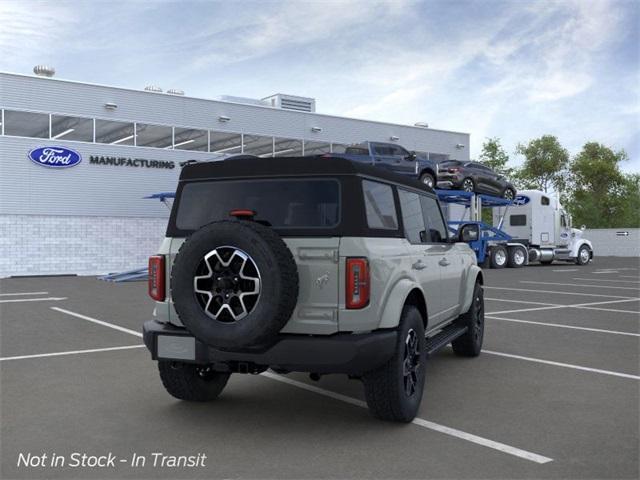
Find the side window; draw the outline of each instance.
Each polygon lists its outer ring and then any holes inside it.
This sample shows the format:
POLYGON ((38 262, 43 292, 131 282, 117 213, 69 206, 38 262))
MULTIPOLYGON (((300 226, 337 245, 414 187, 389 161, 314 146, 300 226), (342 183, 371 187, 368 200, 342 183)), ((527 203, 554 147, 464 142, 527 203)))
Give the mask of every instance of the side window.
POLYGON ((544 196, 542 196, 541 199, 541 205, 547 206, 545 205, 550 205, 550 199, 548 197, 544 196))
POLYGON ((525 226, 527 221, 527 216, 523 214, 519 214, 515 215, 511 215, 510 218, 510 226, 525 226))
POLYGON ((427 229, 429 239, 428 241, 432 243, 444 243, 448 241, 448 231, 438 204, 435 198, 421 195, 420 197, 424 219, 427 229))
POLYGON ((392 148, 392 155, 394 156, 403 157, 403 158, 408 156, 410 154, 407 150, 400 146, 396 146, 392 148))
POLYGON ((563 227, 567 227, 567 223, 566 218, 564 214, 562 214, 561 217, 561 226, 563 227))
POLYGON ((362 183, 366 212, 368 227, 374 229, 398 230, 398 225, 392 187, 388 185, 371 181, 363 180, 362 183))
POLYGON ((398 190, 406 239, 413 244, 423 243, 427 241, 425 223, 422 211, 420 197, 418 194, 399 189, 398 190))

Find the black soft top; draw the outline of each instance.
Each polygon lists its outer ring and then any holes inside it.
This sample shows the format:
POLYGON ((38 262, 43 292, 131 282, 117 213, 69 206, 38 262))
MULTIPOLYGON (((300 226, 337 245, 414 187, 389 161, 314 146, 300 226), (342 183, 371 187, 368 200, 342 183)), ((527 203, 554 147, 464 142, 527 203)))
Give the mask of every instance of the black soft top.
POLYGON ((183 167, 180 177, 181 182, 198 180, 232 178, 255 178, 276 177, 353 175, 364 176, 406 186, 425 191, 432 192, 434 191, 416 179, 403 175, 397 174, 385 169, 346 159, 339 156, 305 157, 287 157, 263 158, 240 156, 242 157, 233 157, 220 161, 203 162, 187 164, 183 167))

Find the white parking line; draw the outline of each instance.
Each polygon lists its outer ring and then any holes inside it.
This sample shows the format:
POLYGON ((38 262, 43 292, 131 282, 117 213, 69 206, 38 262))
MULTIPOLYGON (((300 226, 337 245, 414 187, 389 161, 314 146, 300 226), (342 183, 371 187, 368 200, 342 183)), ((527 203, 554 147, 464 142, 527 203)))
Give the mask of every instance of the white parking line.
POLYGON ((610 330, 576 326, 534 321, 515 319, 498 317, 491 315, 486 315, 486 318, 489 318, 493 320, 497 320, 509 322, 537 325, 570 329, 580 330, 599 333, 604 333, 620 335, 627 336, 640 337, 640 333, 625 332, 610 330))
POLYGON ((638 277, 637 275, 635 276, 620 275, 619 277, 622 278, 633 278, 637 279, 638 277))
POLYGON ((50 293, 48 292, 22 292, 18 293, 0 293, 0 296, 17 296, 36 295, 47 295, 50 293))
POLYGON ((531 284, 553 285, 566 286, 571 286, 593 288, 619 289, 626 290, 633 290, 635 291, 640 290, 640 287, 623 287, 619 286, 599 285, 589 285, 585 284, 565 283, 547 282, 535 281, 522 281, 522 280, 518 283, 531 284))
MULTIPOLYGON (((412 423, 419 426, 461 439, 515 456, 540 464, 544 464, 553 461, 553 459, 524 450, 449 427, 419 418, 415 418, 412 423)), ((368 408, 365 402, 354 398, 288 378, 282 376, 271 372, 264 372, 261 375, 274 380, 321 395, 353 405, 363 408, 368 408)))
POLYGON ((598 297, 613 298, 626 299, 630 299, 634 300, 638 298, 633 297, 614 295, 609 295, 590 293, 566 292, 561 291, 549 290, 529 289, 506 287, 487 286, 483 286, 484 290, 491 289, 513 291, 543 293, 565 295, 579 296, 598 297))
POLYGON ((490 297, 484 297, 484 300, 486 300, 511 303, 528 304, 536 305, 553 306, 560 306, 560 305, 548 303, 522 300, 518 300, 506 299, 490 297))
POLYGON ((61 356, 101 352, 122 350, 140 348, 145 346, 143 345, 130 345, 128 346, 112 347, 92 349, 83 350, 79 350, 59 352, 41 354, 25 355, 20 356, 4 357, 0 358, 0 361, 6 361, 26 359, 61 356))
POLYGON ((581 269, 554 269, 553 272, 571 272, 578 271, 581 269))
POLYGON ((43 298, 21 299, 10 299, 0 300, 0 303, 15 303, 27 302, 50 301, 60 301, 65 300, 68 298, 66 297, 48 297, 47 298, 43 298))
POLYGON ((590 372, 625 378, 628 378, 636 380, 640 380, 640 376, 618 372, 598 369, 576 365, 529 357, 487 350, 482 350, 483 353, 509 358, 517 359, 531 362, 544 364, 566 368, 590 372))
POLYGON ((123 327, 90 317, 84 315, 60 308, 56 307, 49 307, 53 310, 69 315, 91 322, 100 325, 130 334, 138 337, 142 337, 142 333, 123 327))
POLYGON ((586 278, 576 277, 571 278, 574 280, 594 281, 603 282, 624 283, 631 283, 640 284, 640 281, 622 280, 604 279, 600 278, 596 279, 586 278))
POLYGON ((492 312, 488 312, 485 314, 489 315, 524 312, 558 309, 563 308, 569 308, 588 309, 624 313, 629 313, 636 314, 636 311, 612 309, 595 307, 595 305, 601 305, 617 303, 622 303, 640 300, 640 298, 629 298, 631 299, 615 300, 575 304, 550 304, 538 303, 541 305, 548 305, 544 307, 528 308, 492 312))

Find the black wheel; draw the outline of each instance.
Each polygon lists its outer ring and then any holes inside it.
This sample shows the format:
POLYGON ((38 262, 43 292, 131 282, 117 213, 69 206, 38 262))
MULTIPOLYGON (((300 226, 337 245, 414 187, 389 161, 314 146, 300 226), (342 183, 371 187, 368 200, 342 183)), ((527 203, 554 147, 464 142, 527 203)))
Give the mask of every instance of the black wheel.
POLYGON ((490 264, 491 268, 498 269, 503 268, 506 266, 508 259, 507 249, 502 245, 495 245, 491 247, 490 260, 490 264))
POLYGON ((464 191, 469 192, 474 192, 475 190, 475 184, 472 178, 465 178, 462 183, 460 188, 464 191))
POLYGON ((576 264, 579 265, 584 265, 588 264, 591 258, 591 252, 588 246, 587 245, 583 245, 578 249, 578 254, 576 260, 576 264))
POLYGON ((213 371, 211 367, 191 364, 181 362, 159 361, 158 366, 162 383, 169 394, 181 400, 204 402, 213 400, 218 397, 226 385, 231 373, 225 373, 213 371))
POLYGON ((508 259, 507 263, 508 267, 513 268, 519 268, 523 267, 526 263, 527 255, 527 251, 523 247, 516 246, 512 247, 508 247, 508 259))
POLYGON ((298 292, 298 276, 296 264, 288 247, 272 229, 252 221, 230 221, 225 220, 209 224, 192 234, 182 245, 176 256, 171 274, 171 291, 175 309, 186 328, 199 339, 212 346, 229 349, 268 345, 274 342, 278 333, 289 319, 296 305, 298 292))
POLYGON ((457 355, 469 357, 474 357, 479 355, 482 347, 484 330, 484 301, 482 285, 478 282, 475 283, 472 302, 468 312, 460 316, 457 321, 459 324, 468 327, 467 332, 452 342, 452 348, 457 355))
POLYGON ((504 191, 503 194, 503 198, 507 200, 513 200, 515 197, 515 191, 511 188, 507 187, 504 191))
POLYGON ((418 309, 411 305, 406 305, 403 309, 399 326, 395 352, 393 357, 384 365, 376 370, 363 375, 363 380, 367 404, 371 413, 379 419, 400 422, 410 422, 415 418, 421 402, 425 379, 425 363, 426 357, 423 319, 418 309))
POLYGON ((428 187, 430 188, 434 188, 435 184, 435 180, 434 176, 430 173, 423 173, 420 177, 420 182, 424 184, 428 187))

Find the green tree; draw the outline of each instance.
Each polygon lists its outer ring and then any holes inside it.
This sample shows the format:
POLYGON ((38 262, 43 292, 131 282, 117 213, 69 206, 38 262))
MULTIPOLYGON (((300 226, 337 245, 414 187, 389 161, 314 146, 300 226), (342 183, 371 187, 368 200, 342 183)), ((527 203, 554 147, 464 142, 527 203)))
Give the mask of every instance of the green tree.
POLYGON ((569 190, 566 204, 573 217, 576 225, 584 224, 592 228, 635 227, 640 226, 640 175, 625 175, 621 172, 619 163, 627 159, 627 155, 623 150, 615 152, 608 147, 596 142, 590 142, 585 144, 579 154, 574 157, 569 168, 569 190))
POLYGON ((563 148, 556 137, 551 135, 543 135, 542 137, 531 140, 526 144, 518 144, 516 151, 518 154, 522 154, 525 158, 522 168, 518 171, 516 176, 519 186, 523 186, 529 188, 533 187, 547 192, 552 187, 557 191, 562 191, 566 183, 566 169, 569 162, 569 154, 567 150, 563 148))
POLYGON ((479 157, 480 162, 493 170, 506 176, 510 176, 514 170, 506 165, 509 161, 509 156, 502 146, 499 138, 494 137, 492 138, 487 138, 482 147, 482 151, 479 157))

